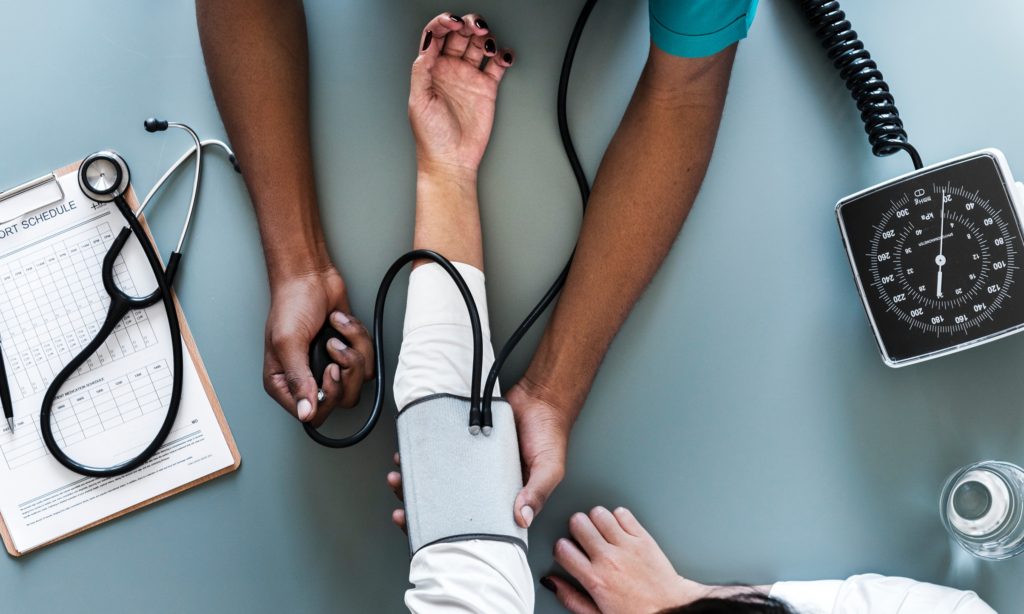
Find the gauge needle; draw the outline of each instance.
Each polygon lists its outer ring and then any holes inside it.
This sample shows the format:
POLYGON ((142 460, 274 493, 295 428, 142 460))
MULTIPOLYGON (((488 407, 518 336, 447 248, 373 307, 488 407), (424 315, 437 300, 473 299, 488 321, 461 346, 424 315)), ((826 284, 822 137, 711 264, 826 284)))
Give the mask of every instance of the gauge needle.
POLYGON ((942 287, 943 272, 942 268, 946 261, 943 251, 944 237, 944 215, 945 193, 943 189, 940 211, 940 226, 939 249, 939 254, 935 257, 935 262, 938 266, 936 286, 936 298, 943 298, 942 287))

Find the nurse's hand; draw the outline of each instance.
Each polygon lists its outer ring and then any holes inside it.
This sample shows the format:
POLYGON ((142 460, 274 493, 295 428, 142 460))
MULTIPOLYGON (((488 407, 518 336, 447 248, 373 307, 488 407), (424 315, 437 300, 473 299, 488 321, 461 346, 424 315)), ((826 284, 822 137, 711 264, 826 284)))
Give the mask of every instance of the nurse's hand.
POLYGON ((363 383, 374 376, 374 357, 372 343, 368 332, 362 324, 352 316, 344 283, 338 271, 331 265, 319 270, 275 280, 271 286, 271 306, 266 325, 263 381, 265 389, 282 407, 301 421, 320 425, 335 407, 351 408, 358 403, 363 383), (317 396, 318 389, 309 365, 308 355, 311 342, 327 320, 348 340, 350 344, 328 344, 328 352, 333 362, 323 372, 325 399, 318 404, 317 396))
POLYGON ((416 142, 419 171, 469 172, 475 175, 491 134, 498 86, 506 70, 515 61, 512 49, 499 49, 486 22, 481 16, 472 14, 461 17, 446 12, 436 17, 427 24, 421 35, 419 56, 413 64, 408 110, 416 142))
POLYGON ((575 414, 557 406, 544 398, 540 391, 525 378, 507 391, 506 396, 514 415, 523 467, 524 486, 515 499, 513 512, 516 524, 527 529, 564 476, 568 442, 572 426, 571 416, 575 414))

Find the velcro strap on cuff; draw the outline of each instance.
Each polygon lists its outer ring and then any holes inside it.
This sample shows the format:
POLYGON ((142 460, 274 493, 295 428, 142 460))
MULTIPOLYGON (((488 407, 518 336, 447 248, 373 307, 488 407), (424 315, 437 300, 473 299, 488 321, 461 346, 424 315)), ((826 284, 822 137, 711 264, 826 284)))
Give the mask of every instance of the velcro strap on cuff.
POLYGON ((444 542, 484 539, 512 542, 527 550, 527 532, 515 523, 513 512, 515 498, 523 485, 517 436, 511 406, 504 400, 494 399, 492 403, 493 429, 490 435, 471 435, 468 429, 470 399, 441 393, 411 402, 398 416, 397 426, 406 518, 411 554, 428 545, 444 542))

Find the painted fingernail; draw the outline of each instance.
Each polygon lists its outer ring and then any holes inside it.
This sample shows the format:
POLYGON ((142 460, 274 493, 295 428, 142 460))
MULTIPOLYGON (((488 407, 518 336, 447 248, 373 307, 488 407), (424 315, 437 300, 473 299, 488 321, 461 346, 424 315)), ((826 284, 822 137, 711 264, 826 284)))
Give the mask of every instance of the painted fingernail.
POLYGON ((531 525, 535 515, 535 513, 531 506, 527 505, 521 508, 521 514, 526 524, 528 529, 531 525))
POLYGON ((449 16, 453 22, 462 22, 462 17, 458 15, 453 14, 449 16))
POLYGON ((425 51, 430 45, 432 41, 432 34, 429 30, 425 36, 421 51, 425 51))
POLYGON ((488 29, 488 25, 486 21, 479 18, 475 20, 475 24, 477 28, 482 29, 488 29))
POLYGON ((328 368, 329 375, 334 382, 340 382, 340 367, 336 364, 331 364, 328 368))
POLYGON ((340 326, 348 324, 351 320, 347 315, 340 311, 336 311, 332 313, 332 318, 335 324, 340 326))
POLYGON ((484 44, 484 48, 487 53, 494 53, 496 50, 496 45, 494 39, 487 39, 484 44))
POLYGON ((336 351, 340 351, 344 350, 347 346, 340 340, 336 338, 331 338, 328 342, 329 348, 336 351))
POLYGON ((512 64, 513 60, 514 59, 512 54, 510 53, 505 53, 503 56, 504 61, 509 64, 512 64))
POLYGON ((312 411, 312 405, 308 399, 301 399, 297 405, 297 413, 300 420, 306 420, 310 415, 312 411))
POLYGON ((549 576, 545 576, 540 579, 540 582, 542 586, 553 593, 557 593, 557 586, 549 576))

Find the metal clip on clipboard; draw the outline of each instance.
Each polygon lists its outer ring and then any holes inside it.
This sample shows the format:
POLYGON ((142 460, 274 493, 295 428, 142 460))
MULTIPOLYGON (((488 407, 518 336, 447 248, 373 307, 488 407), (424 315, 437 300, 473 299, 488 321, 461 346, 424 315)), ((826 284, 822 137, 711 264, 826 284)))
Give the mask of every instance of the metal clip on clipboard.
POLYGON ((63 190, 58 181, 55 172, 41 177, 0 193, 0 225, 16 220, 31 212, 63 201, 65 197, 63 190))

